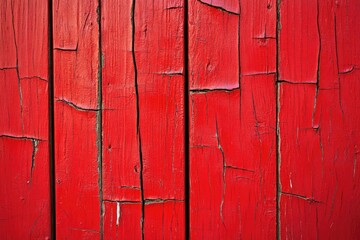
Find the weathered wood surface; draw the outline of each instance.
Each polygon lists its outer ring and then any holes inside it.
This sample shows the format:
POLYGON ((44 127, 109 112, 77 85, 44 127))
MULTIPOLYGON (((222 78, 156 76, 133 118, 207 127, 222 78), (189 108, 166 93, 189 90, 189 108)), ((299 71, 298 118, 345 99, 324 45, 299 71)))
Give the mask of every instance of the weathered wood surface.
POLYGON ((184 16, 183 1, 163 1, 102 1, 101 21, 102 25, 101 34, 102 55, 103 119, 103 187, 105 206, 104 236, 111 238, 131 236, 132 239, 146 238, 151 239, 183 239, 185 232, 184 173, 185 156, 184 147, 184 47, 183 28, 184 16))
POLYGON ((48 1, 37 0, 27 3, 20 1, 1 1, 0 6, 0 101, 0 206, 0 239, 47 239, 50 235, 50 204, 48 122, 48 25, 47 21, 48 1))
POLYGON ((223 3, 213 4, 192 0, 189 4, 189 38, 190 126, 190 238, 195 239, 256 239, 275 238, 276 232, 276 89, 275 83, 276 37, 276 4, 266 1, 240 1, 241 13, 238 1, 228 1, 223 3))
POLYGON ((305 239, 321 238, 326 239, 355 239, 359 237, 359 223, 360 217, 359 201, 360 197, 359 178, 359 165, 357 161, 359 150, 360 131, 359 98, 360 87, 359 76, 360 52, 359 38, 360 18, 358 12, 360 8, 359 1, 327 1, 323 0, 313 1, 285 1, 280 4, 279 59, 279 80, 283 81, 279 86, 279 126, 280 140, 279 149, 280 153, 279 160, 281 192, 280 203, 280 234, 282 239, 297 239, 300 235, 305 239))
POLYGON ((99 79, 98 75, 99 69, 99 26, 97 20, 97 15, 98 1, 67 1, 53 0, 53 7, 54 95, 55 168, 56 224, 56 238, 61 239, 71 238, 76 239, 96 239, 100 237, 100 191, 99 158, 100 154, 98 142, 101 137, 98 126, 100 122, 98 117, 100 105, 98 98, 99 92, 99 79))
POLYGON ((360 234, 359 146, 360 142, 360 43, 360 2, 356 0, 277 1, 273 0, 179 0, 157 1, 148 0, 32 1, 6 0, 0 2, 0 163, 0 239, 49 239, 55 233, 57 239, 325 239, 356 239, 360 234), (51 175, 50 163, 54 163, 55 173, 51 175))

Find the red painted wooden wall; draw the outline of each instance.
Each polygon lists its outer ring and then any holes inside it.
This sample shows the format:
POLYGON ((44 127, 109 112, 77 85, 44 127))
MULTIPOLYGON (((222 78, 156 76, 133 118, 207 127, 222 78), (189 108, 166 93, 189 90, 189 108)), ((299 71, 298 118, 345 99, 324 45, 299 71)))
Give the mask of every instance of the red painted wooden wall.
POLYGON ((360 0, 133 0, 2 0, 0 7, 0 239, 360 239, 360 96, 360 0))

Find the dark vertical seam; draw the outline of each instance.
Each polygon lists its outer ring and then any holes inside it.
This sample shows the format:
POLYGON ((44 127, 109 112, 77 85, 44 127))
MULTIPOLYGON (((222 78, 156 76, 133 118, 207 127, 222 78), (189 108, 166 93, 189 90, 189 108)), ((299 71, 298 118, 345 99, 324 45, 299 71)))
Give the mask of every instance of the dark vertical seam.
POLYGON ((280 0, 276 0, 276 239, 280 240, 281 236, 280 227, 280 203, 281 193, 280 170, 281 159, 280 144, 280 128, 279 124, 280 120, 280 92, 279 71, 279 63, 280 59, 279 52, 279 32, 281 28, 280 17, 280 0))
POLYGON ((320 11, 319 0, 317 0, 317 28, 319 40, 318 60, 317 65, 317 72, 316 89, 316 96, 317 96, 319 88, 320 88, 320 69, 321 57, 322 43, 320 27, 319 19, 320 15, 320 11))
POLYGON ((241 79, 241 64, 240 51, 241 45, 240 40, 241 34, 240 30, 241 16, 241 0, 239 0, 239 8, 238 25, 238 84, 240 96, 239 112, 240 114, 240 124, 241 126, 242 114, 242 96, 241 79))
POLYGON ((53 65, 54 61, 53 52, 53 11, 52 0, 49 0, 48 3, 48 61, 48 116, 49 120, 48 124, 49 152, 49 176, 50 198, 50 211, 51 239, 56 240, 56 207, 55 203, 56 199, 55 192, 55 167, 54 134, 55 136, 54 129, 54 69, 53 65))
POLYGON ((145 211, 144 191, 143 180, 143 166, 142 145, 141 139, 140 122, 140 107, 139 100, 138 77, 136 61, 135 50, 135 10, 136 0, 132 0, 131 14, 132 36, 132 54, 134 69, 134 80, 136 99, 136 103, 137 117, 136 122, 137 130, 137 138, 139 150, 140 170, 140 180, 141 200, 141 204, 142 214, 140 223, 141 225, 141 239, 144 240, 144 233, 145 211))
POLYGON ((184 127, 185 131, 184 136, 185 164, 185 177, 184 175, 185 192, 184 197, 185 195, 185 235, 186 239, 190 239, 190 129, 189 127, 190 123, 189 113, 190 109, 189 104, 189 46, 188 13, 188 0, 184 0, 184 60, 184 110, 185 108, 184 117, 184 127))
POLYGON ((98 107, 99 111, 96 112, 97 124, 96 123, 97 131, 97 138, 96 143, 97 141, 98 155, 98 184, 99 190, 100 212, 100 239, 103 240, 103 231, 104 227, 103 222, 104 213, 103 208, 103 199, 102 176, 102 170, 103 152, 102 143, 103 145, 102 136, 103 131, 102 126, 102 112, 103 108, 102 99, 102 69, 103 65, 102 60, 102 49, 101 26, 101 0, 98 0, 97 14, 98 28, 98 97, 98 107))

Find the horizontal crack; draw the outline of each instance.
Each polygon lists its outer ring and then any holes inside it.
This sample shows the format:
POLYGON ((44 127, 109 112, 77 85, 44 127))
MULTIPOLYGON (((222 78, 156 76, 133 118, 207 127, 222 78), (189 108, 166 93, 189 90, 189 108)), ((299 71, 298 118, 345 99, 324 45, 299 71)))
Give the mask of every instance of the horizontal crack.
POLYGON ((212 5, 208 3, 204 2, 200 0, 197 1, 207 6, 220 10, 224 12, 232 15, 236 15, 239 16, 240 14, 236 12, 230 11, 222 7, 214 5, 212 5))
POLYGON ((26 80, 36 78, 42 81, 48 82, 48 80, 39 76, 29 76, 25 77, 21 77, 20 79, 22 80, 26 80))
POLYGON ((15 66, 13 67, 8 67, 0 68, 0 70, 4 71, 7 70, 15 70, 18 68, 15 66))
POLYGON ((156 72, 155 74, 159 75, 172 76, 182 76, 183 74, 183 72, 181 71, 166 71, 164 72, 156 72))
POLYGON ((249 172, 255 173, 255 171, 250 169, 242 168, 230 165, 226 165, 225 167, 231 169, 244 171, 249 172))
POLYGON ((78 41, 75 48, 66 48, 60 47, 56 47, 52 50, 62 51, 69 52, 74 52, 78 51, 78 41))
POLYGON ((60 102, 65 103, 65 104, 70 106, 77 110, 82 111, 92 111, 96 112, 101 110, 100 109, 86 108, 85 108, 78 106, 75 104, 67 100, 63 99, 58 99, 55 101, 60 102))
MULTIPOLYGON (((144 204, 148 205, 151 204, 163 203, 172 202, 184 202, 184 200, 178 199, 174 199, 168 198, 170 199, 155 198, 157 199, 144 199, 144 204)), ((105 199, 102 201, 107 202, 115 203, 126 204, 142 204, 142 201, 123 200, 113 200, 105 199)))
POLYGON ((184 200, 178 199, 164 199, 159 198, 155 199, 144 199, 145 204, 154 204, 159 203, 174 202, 184 202, 184 200))
POLYGON ((37 142, 40 141, 45 141, 45 140, 37 138, 25 136, 18 136, 12 135, 2 134, 1 136, 0 134, 0 138, 8 138, 20 140, 25 140, 34 141, 32 142, 37 141, 37 142))
POLYGON ((259 76, 264 75, 274 75, 277 73, 275 72, 259 72, 257 73, 242 74, 240 75, 243 76, 257 76, 261 75, 259 76))
POLYGON ((302 195, 291 193, 285 192, 281 192, 282 195, 286 195, 291 197, 295 197, 309 202, 310 203, 323 203, 313 198, 310 198, 302 195))
POLYGON ((225 88, 221 88, 205 89, 190 89, 190 93, 193 94, 201 94, 211 92, 218 92, 216 91, 225 92, 230 92, 238 90, 240 90, 240 87, 236 87, 236 88, 227 89, 225 88))
POLYGON ((344 71, 337 73, 341 75, 348 74, 357 70, 360 70, 360 68, 357 67, 353 65, 351 68, 344 71))
POLYGON ((168 7, 164 9, 167 10, 180 9, 184 7, 182 6, 171 6, 173 7, 168 7))
POLYGON ((119 186, 120 189, 130 189, 141 190, 141 188, 140 187, 132 186, 119 186))
POLYGON ((141 201, 124 200, 116 200, 104 199, 103 202, 117 203, 124 204, 141 204, 141 201))
POLYGON ((280 80, 280 79, 276 82, 279 83, 293 84, 296 85, 317 85, 317 82, 293 82, 286 80, 280 80))

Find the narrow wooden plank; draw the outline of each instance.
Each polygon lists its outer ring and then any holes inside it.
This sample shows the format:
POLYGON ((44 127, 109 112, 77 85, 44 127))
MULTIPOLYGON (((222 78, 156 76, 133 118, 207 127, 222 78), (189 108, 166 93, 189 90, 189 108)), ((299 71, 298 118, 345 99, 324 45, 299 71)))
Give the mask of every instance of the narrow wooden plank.
POLYGON ((139 146, 137 140, 137 113, 135 84, 134 80, 135 74, 132 51, 132 25, 131 21, 132 1, 119 1, 114 0, 102 2, 102 26, 101 30, 103 65, 102 72, 103 104, 104 108, 103 115, 103 143, 104 147, 103 168, 103 185, 104 199, 108 200, 131 201, 141 201, 140 180, 140 165, 139 146))
POLYGON ((143 217, 143 233, 145 238, 154 239, 185 239, 184 172, 185 161, 184 142, 184 48, 183 30, 184 16, 183 0, 163 1, 147 1, 135 1, 133 16, 134 36, 133 49, 136 72, 135 83, 137 87, 139 141, 141 145, 142 166, 143 204, 145 203, 143 217), (151 224, 161 219, 165 224, 151 224), (178 216, 178 221, 173 221, 174 216, 178 216))
POLYGON ((276 72, 276 0, 270 0, 266 1, 262 0, 253 1, 241 0, 240 3, 241 7, 240 24, 240 57, 241 75, 246 75, 267 74, 276 72))
MULTIPOLYGON (((335 2, 319 0, 316 5, 302 10, 302 14, 311 14, 312 23, 306 22, 306 18, 296 20, 316 27, 319 42, 318 55, 308 59, 309 66, 296 65, 294 74, 298 76, 304 71, 316 76, 316 84, 281 84, 279 93, 280 111, 279 117, 281 142, 280 149, 281 163, 280 167, 281 187, 280 211, 281 239, 292 239, 301 236, 305 239, 321 238, 326 239, 356 239, 359 235, 359 207, 358 200, 360 196, 359 183, 359 166, 357 162, 360 138, 359 131, 360 121, 359 108, 360 100, 356 93, 360 91, 359 76, 359 48, 354 39, 359 39, 359 17, 357 13, 360 9, 359 1, 339 1, 335 2)), ((292 12, 282 8, 282 15, 292 15, 292 12)), ((285 54, 292 55, 287 49, 281 50, 285 54)), ((312 39, 304 34, 301 38, 312 39)), ((282 65, 280 59, 280 70, 282 65)))
POLYGON ((298 83, 300 82, 315 83, 317 79, 317 71, 319 48, 319 37, 317 23, 317 2, 312 0, 305 0, 301 1, 281 1, 280 5, 279 46, 279 80, 281 80, 298 83))
POLYGON ((101 14, 101 28, 102 50, 103 65, 102 72, 103 107, 104 107, 102 124, 103 128, 103 177, 104 209, 104 239, 122 239, 131 237, 133 239, 141 239, 142 233, 142 201, 140 177, 141 173, 141 166, 137 130, 137 99, 135 85, 135 70, 133 61, 132 44, 133 32, 132 19, 132 13, 133 1, 102 1, 101 14), (123 203, 127 201, 132 203, 123 203))
POLYGON ((314 238, 317 226, 316 221, 316 207, 313 205, 321 205, 318 193, 314 189, 317 184, 321 186, 322 164, 322 157, 321 146, 318 128, 313 125, 313 115, 316 92, 316 85, 310 84, 293 85, 285 83, 280 85, 279 95, 280 101, 280 112, 279 119, 280 137, 281 141, 280 148, 281 153, 280 157, 281 161, 280 166, 281 187, 280 210, 281 216, 280 220, 281 224, 281 238, 295 238, 301 234, 308 238, 314 238), (300 222, 306 220, 301 217, 304 213, 309 219, 300 225, 300 222))
POLYGON ((239 26, 239 10, 238 1, 233 0, 222 4, 217 1, 218 5, 211 5, 198 0, 189 0, 189 7, 188 19, 189 41, 189 89, 209 89, 219 87, 219 84, 222 88, 231 89, 239 86, 239 42, 238 40, 239 34, 238 30, 239 26), (227 6, 236 6, 231 8, 226 9, 227 6))
POLYGON ((0 30, 0 85, 1 90, 0 99, 0 110, 3 114, 0 118, 0 180, 2 184, 0 191, 0 234, 3 239, 45 239, 50 237, 51 230, 50 223, 50 203, 48 129, 48 35, 48 25, 47 21, 48 1, 37 0, 27 3, 20 1, 1 1, 0 6, 0 17, 1 21, 0 30))
POLYGON ((103 140, 104 146, 103 169, 103 184, 105 206, 104 225, 104 237, 120 238, 128 233, 129 226, 133 231, 131 236, 135 239, 147 238, 152 239, 166 238, 183 239, 185 231, 184 184, 184 82, 183 71, 184 67, 183 50, 183 1, 176 0, 167 2, 149 1, 103 1, 101 15, 102 30, 101 34, 103 62, 102 76, 103 98, 103 140), (120 214, 119 219, 113 220, 118 207, 124 210, 124 215, 120 214))
POLYGON ((275 89, 276 53, 276 18, 275 3, 271 1, 240 1, 241 16, 236 8, 230 9, 231 4, 240 4, 236 1, 213 1, 208 4, 195 0, 190 2, 189 11, 190 114, 190 237, 194 239, 264 239, 276 237, 276 138, 275 130, 276 120, 276 93, 275 89))
POLYGON ((98 1, 63 1, 53 0, 54 66, 54 116, 55 137, 56 203, 56 236, 61 239, 70 238, 82 239, 87 238, 96 239, 100 237, 100 207, 98 161, 98 138, 97 127, 99 123, 97 118, 99 106, 98 101, 98 80, 99 29, 97 21, 98 1))

